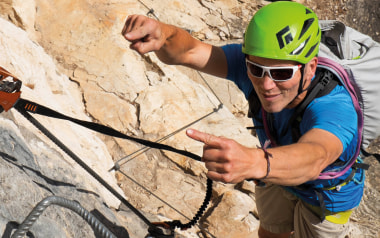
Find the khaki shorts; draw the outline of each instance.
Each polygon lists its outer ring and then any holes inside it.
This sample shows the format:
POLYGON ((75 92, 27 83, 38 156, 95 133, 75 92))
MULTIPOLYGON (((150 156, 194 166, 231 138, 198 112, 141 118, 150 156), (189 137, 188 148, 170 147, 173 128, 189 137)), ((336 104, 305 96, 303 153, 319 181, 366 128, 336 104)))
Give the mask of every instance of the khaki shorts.
POLYGON ((260 226, 266 230, 276 234, 290 232, 294 231, 294 237, 298 238, 311 237, 338 237, 347 237, 349 225, 348 224, 336 224, 326 220, 322 222, 319 216, 318 216, 309 209, 305 203, 294 195, 288 192, 280 186, 267 184, 265 187, 256 187, 256 201, 260 222, 260 226))

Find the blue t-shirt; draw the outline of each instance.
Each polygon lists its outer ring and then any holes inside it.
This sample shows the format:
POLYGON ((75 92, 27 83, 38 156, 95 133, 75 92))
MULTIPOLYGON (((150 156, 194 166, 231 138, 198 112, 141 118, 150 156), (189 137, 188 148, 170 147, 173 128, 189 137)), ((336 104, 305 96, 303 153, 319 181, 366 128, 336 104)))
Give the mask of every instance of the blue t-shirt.
MULTIPOLYGON (((327 95, 314 99, 307 107, 304 112, 300 126, 301 135, 314 128, 318 128, 328 131, 338 137, 342 143, 343 147, 343 152, 338 159, 345 163, 355 154, 358 138, 357 115, 350 96, 346 89, 342 85, 338 85, 327 95)), ((341 187, 339 191, 335 189, 331 190, 322 190, 321 188, 331 187, 340 184, 351 173, 352 169, 349 169, 344 175, 337 179, 325 180, 318 180, 310 181, 306 183, 310 189, 305 190, 301 190, 294 187, 283 187, 308 203, 319 207, 320 202, 315 191, 321 192, 327 209, 333 212, 343 211, 354 208, 359 205, 363 192, 364 173, 361 169, 357 171, 353 179, 346 185, 341 187)), ((235 83, 244 94, 247 99, 254 89, 252 84, 247 74, 247 69, 245 63, 245 55, 242 53, 240 44, 231 44, 222 47, 226 56, 228 64, 228 73, 227 78, 235 83)), ((288 128, 288 122, 295 109, 284 109, 280 112, 273 114, 273 126, 278 135, 288 128)), ((278 143, 281 145, 288 145, 294 143, 290 130, 288 130, 284 136, 277 136, 278 143)), ((261 144, 263 145, 268 138, 263 128, 256 131, 261 144)), ((261 113, 258 113, 253 120, 254 126, 262 126, 261 117, 261 113)), ((332 164, 323 171, 333 170, 337 165, 332 164)))

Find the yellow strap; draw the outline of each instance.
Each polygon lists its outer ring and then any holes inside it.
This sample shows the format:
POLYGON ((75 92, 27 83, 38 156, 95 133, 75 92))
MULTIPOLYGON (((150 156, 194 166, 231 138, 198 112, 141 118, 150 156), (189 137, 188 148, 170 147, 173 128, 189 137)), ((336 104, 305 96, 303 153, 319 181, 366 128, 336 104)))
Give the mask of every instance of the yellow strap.
POLYGON ((349 218, 353 211, 354 210, 349 210, 345 211, 334 213, 325 217, 325 219, 333 223, 338 224, 346 224, 348 222, 349 218))
POLYGON ((323 190, 334 190, 335 189, 340 190, 340 188, 348 184, 349 182, 350 181, 346 182, 345 182, 333 187, 327 188, 323 190))
MULTIPOLYGON (((330 222, 337 224, 345 224, 348 222, 349 218, 353 211, 351 208, 350 210, 338 212, 332 212, 328 210, 325 210, 325 219, 330 222)), ((303 203, 309 208, 316 214, 319 216, 322 214, 321 208, 317 206, 309 205, 311 204, 303 203)))

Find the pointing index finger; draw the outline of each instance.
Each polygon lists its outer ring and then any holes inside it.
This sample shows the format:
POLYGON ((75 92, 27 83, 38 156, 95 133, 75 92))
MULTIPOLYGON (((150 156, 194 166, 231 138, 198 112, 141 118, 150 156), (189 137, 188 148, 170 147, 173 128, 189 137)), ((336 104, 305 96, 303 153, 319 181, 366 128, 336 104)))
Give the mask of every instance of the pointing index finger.
POLYGON ((206 145, 214 147, 220 147, 220 138, 216 136, 206 133, 202 132, 192 129, 188 129, 186 132, 189 137, 193 139, 203 143, 206 145))

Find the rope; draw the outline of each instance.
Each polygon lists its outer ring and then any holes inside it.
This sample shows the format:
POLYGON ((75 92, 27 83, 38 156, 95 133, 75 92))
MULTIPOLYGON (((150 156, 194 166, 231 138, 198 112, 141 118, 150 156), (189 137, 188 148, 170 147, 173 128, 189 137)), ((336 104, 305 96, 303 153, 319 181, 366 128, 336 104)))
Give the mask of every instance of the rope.
POLYGON ((42 213, 51 205, 58 205, 62 207, 67 208, 73 211, 82 217, 93 229, 93 230, 103 238, 117 238, 112 232, 99 221, 96 217, 81 206, 78 202, 69 200, 62 197, 51 196, 44 199, 35 206, 34 208, 25 219, 19 227, 13 234, 10 238, 22 238, 29 230, 42 213))

